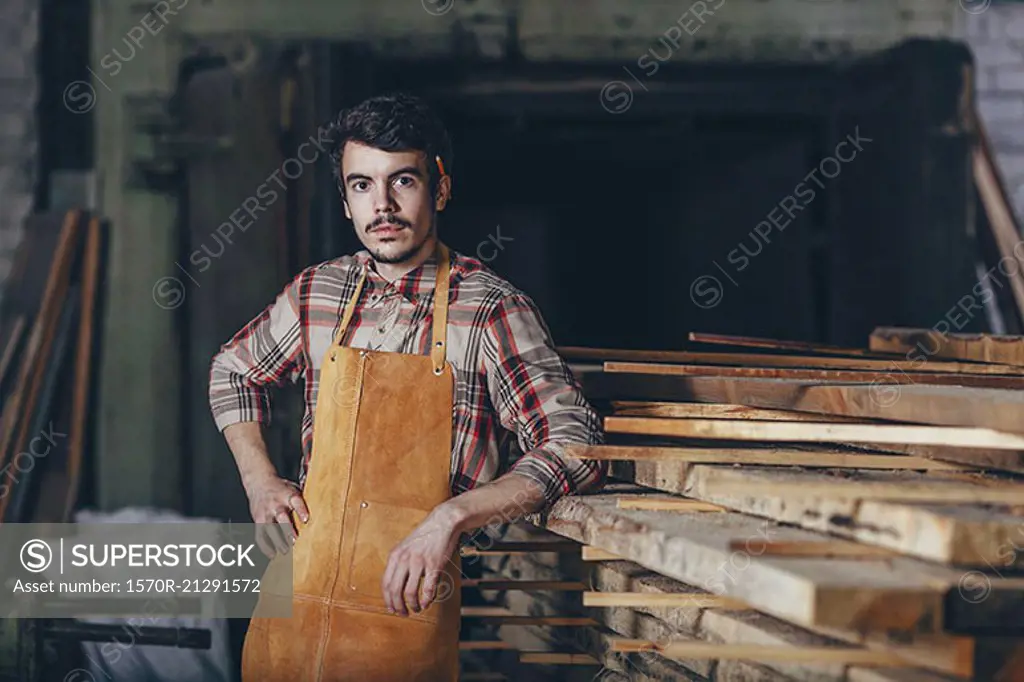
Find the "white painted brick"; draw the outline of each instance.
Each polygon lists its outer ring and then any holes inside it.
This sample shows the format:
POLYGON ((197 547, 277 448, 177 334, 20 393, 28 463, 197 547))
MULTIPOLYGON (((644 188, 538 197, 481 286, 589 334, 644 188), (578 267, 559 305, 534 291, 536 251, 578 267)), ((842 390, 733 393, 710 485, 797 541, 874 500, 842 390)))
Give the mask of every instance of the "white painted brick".
POLYGON ((996 67, 1024 65, 1024 54, 1007 41, 999 43, 984 43, 980 45, 972 45, 972 50, 976 62, 979 66, 996 67))
POLYGON ((991 95, 978 98, 978 108, 983 119, 992 122, 1024 120, 1024 96, 997 94, 991 95))

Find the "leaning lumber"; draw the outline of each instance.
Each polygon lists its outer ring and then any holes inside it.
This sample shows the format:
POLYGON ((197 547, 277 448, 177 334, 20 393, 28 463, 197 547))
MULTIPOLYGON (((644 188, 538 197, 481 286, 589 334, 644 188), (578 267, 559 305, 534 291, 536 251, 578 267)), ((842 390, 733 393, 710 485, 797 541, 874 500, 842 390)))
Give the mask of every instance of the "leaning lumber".
POLYGON ((941 333, 928 329, 893 327, 878 327, 870 334, 869 343, 872 350, 917 357, 942 358, 996 363, 1015 366, 1024 366, 1024 336, 987 334, 941 333))
POLYGON ((879 354, 863 349, 791 340, 787 340, 731 335, 692 332, 687 336, 691 342, 779 350, 790 350, 810 353, 855 356, 879 356, 879 354))
POLYGON ((757 551, 765 541, 810 541, 822 537, 812 532, 737 513, 701 514, 675 514, 671 512, 623 510, 616 507, 616 493, 636 494, 636 488, 612 484, 605 495, 569 496, 558 501, 543 518, 534 520, 550 530, 619 555, 668 576, 747 603, 757 609, 797 624, 861 631, 884 630, 927 633, 962 632, 976 627, 1011 626, 1019 622, 1018 603, 1024 596, 1024 585, 993 579, 987 598, 980 603, 945 605, 950 595, 954 595, 963 573, 903 556, 876 561, 763 557, 757 551), (730 545, 738 539, 749 539, 748 552, 730 551, 730 545), (740 557, 743 579, 736 577, 738 566, 729 567, 740 557))

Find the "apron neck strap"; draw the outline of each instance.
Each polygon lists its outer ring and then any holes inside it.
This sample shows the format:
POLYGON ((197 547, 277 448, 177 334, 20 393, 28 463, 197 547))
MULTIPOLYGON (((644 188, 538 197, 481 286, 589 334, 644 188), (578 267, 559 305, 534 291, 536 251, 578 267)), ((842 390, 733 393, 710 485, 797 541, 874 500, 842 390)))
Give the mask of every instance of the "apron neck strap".
MULTIPOLYGON (((430 353, 435 374, 442 374, 446 356, 446 341, 450 271, 450 251, 444 244, 438 241, 436 247, 437 267, 434 292, 434 304, 432 338, 430 353)), ((367 271, 364 267, 354 291, 345 308, 339 328, 335 336, 334 344, 338 346, 352 318, 366 279, 367 271)))

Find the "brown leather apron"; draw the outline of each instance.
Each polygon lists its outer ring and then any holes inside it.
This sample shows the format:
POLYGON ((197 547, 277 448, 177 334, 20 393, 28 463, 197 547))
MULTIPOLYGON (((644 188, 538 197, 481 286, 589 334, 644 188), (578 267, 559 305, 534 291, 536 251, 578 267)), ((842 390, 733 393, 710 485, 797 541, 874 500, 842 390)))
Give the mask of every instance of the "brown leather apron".
MULTIPOLYGON (((459 554, 457 548, 438 583, 436 600, 424 611, 404 617, 387 613, 382 594, 381 581, 391 550, 412 532, 436 505, 448 499, 452 436, 453 370, 445 360, 449 281, 449 251, 439 242, 430 356, 364 350, 339 346, 365 282, 365 270, 345 310, 340 327, 322 365, 314 424, 313 448, 303 494, 311 514, 308 524, 299 523, 299 536, 291 552, 293 576, 292 618, 264 618, 257 606, 243 647, 242 674, 245 681, 455 682, 458 675, 458 646, 460 615, 459 554)), ((271 599, 270 593, 261 595, 261 605, 271 599)))

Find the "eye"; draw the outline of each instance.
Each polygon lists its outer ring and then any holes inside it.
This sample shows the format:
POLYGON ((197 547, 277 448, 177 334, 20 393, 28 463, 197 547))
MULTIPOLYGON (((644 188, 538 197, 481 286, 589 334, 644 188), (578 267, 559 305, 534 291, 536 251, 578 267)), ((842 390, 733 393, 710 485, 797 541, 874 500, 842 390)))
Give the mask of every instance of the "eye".
POLYGON ((368 188, 368 184, 365 180, 360 180, 353 183, 351 187, 353 191, 360 192, 366 191, 368 188))
POLYGON ((415 183, 415 179, 411 176, 399 176, 395 181, 396 185, 400 187, 407 188, 412 187, 415 183))

